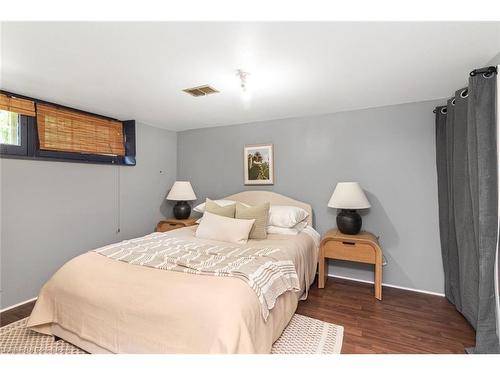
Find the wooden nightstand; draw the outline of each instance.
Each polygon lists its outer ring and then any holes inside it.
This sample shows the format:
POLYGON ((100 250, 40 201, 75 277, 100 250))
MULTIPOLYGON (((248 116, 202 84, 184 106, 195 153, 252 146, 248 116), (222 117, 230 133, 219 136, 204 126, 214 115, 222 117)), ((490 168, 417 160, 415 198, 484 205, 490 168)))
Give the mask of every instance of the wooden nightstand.
POLYGON ((369 232, 363 231, 356 235, 347 235, 342 233, 337 229, 332 229, 326 233, 321 242, 320 247, 318 288, 324 288, 327 275, 326 272, 328 264, 328 259, 333 259, 373 264, 375 267, 375 297, 380 300, 382 299, 382 251, 380 247, 376 236, 369 232))
POLYGON ((193 218, 183 219, 178 219, 172 218, 170 219, 162 220, 157 224, 156 229, 157 232, 164 232, 172 230, 190 226, 195 225, 197 219, 193 218))

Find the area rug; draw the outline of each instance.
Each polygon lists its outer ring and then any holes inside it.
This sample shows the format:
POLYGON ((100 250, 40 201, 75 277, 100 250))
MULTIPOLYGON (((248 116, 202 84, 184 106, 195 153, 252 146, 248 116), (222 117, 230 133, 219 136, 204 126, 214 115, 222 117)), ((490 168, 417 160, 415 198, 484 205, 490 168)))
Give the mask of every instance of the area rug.
MULTIPOLYGON (((337 354, 341 351, 343 336, 343 327, 301 315, 295 314, 280 338, 274 343, 271 354, 337 354)), ((26 328, 28 317, 0 328, 0 354, 85 354, 87 353, 73 345, 62 340, 55 341, 53 337, 34 332, 26 328)))

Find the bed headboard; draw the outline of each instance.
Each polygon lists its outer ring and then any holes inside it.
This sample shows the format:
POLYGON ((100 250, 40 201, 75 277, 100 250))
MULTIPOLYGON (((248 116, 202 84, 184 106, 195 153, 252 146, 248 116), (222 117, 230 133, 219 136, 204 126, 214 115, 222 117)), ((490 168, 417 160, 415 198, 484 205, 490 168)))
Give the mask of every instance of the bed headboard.
POLYGON ((307 220, 308 224, 312 225, 312 209, 310 205, 306 203, 299 201, 293 199, 277 193, 269 191, 264 191, 261 190, 257 191, 244 191, 222 198, 225 199, 239 201, 250 205, 254 205, 265 202, 269 202, 273 205, 286 205, 299 207, 305 210, 309 213, 307 220))

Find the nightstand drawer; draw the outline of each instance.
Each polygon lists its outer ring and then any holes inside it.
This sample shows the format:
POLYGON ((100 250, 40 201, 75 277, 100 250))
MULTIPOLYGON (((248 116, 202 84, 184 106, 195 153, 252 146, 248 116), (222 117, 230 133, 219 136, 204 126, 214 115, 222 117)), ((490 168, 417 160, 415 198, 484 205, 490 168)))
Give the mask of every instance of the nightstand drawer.
POLYGON ((178 223, 173 223, 163 222, 157 226, 157 231, 160 232, 164 232, 176 229, 185 227, 185 225, 178 223))
POLYGON ((196 225, 196 218, 190 218, 186 219, 170 219, 162 220, 157 224, 156 229, 157 232, 165 232, 194 225, 196 225))
POLYGON ((328 258, 374 264, 376 263, 376 251, 369 245, 357 242, 332 240, 325 243, 323 247, 324 252, 323 256, 328 258))
POLYGON ((162 224, 158 225, 157 231, 160 232, 167 232, 170 230, 172 230, 180 228, 184 228, 184 225, 180 224, 168 223, 160 223, 162 224))

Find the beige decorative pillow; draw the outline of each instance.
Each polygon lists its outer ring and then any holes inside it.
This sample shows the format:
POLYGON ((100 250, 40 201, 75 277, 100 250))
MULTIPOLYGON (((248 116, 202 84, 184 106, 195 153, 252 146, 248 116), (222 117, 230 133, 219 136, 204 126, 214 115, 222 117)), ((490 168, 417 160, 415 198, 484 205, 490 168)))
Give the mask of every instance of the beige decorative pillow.
POLYGON ((218 205, 218 204, 211 200, 207 199, 205 205, 205 212, 209 212, 217 215, 232 218, 236 217, 235 216, 235 209, 236 205, 234 204, 227 205, 223 206, 218 205))
POLYGON ((255 220, 234 219, 218 215, 205 211, 203 219, 200 223, 196 231, 196 237, 206 239, 234 243, 243 244, 247 242, 250 231, 255 220))
POLYGON ((270 206, 269 202, 264 203, 254 206, 246 207, 237 201, 236 206, 235 218, 240 219, 255 219, 255 221, 251 231, 250 230, 249 238, 254 239, 267 239, 267 233, 266 228, 268 221, 270 206))
MULTIPOLYGON (((205 199, 214 202, 220 206, 225 206, 236 203, 236 201, 230 200, 220 199, 216 200, 207 198, 205 199)), ((193 211, 201 213, 204 213, 206 201, 202 203, 193 208, 193 211)), ((250 205, 247 205, 243 203, 244 205, 248 206, 250 205)))

